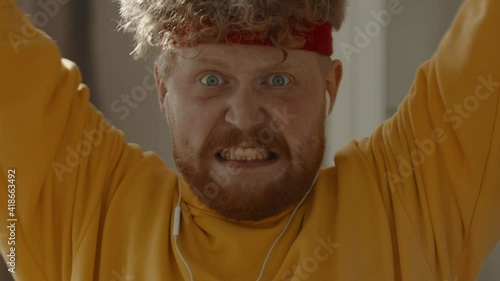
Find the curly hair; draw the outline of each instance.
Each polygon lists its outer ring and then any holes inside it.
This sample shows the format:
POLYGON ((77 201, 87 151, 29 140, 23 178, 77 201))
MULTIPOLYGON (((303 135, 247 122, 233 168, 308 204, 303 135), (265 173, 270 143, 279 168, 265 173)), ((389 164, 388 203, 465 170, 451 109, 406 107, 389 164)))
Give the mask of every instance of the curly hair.
POLYGON ((126 31, 133 34, 135 41, 135 48, 132 53, 136 59, 147 56, 153 47, 161 47, 164 51, 171 52, 180 46, 175 42, 182 42, 182 46, 193 46, 201 42, 206 43, 223 42, 230 32, 241 32, 242 39, 249 40, 268 38, 276 46, 281 48, 301 46, 305 40, 296 34, 311 31, 314 24, 330 23, 335 30, 339 30, 345 18, 346 0, 221 0, 119 0, 121 18, 120 27, 126 31))

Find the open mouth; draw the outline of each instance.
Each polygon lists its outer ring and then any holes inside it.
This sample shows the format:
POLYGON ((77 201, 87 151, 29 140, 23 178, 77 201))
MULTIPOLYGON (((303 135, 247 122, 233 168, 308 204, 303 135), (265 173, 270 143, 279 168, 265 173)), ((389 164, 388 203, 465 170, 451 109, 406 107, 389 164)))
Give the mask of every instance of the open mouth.
POLYGON ((216 157, 220 160, 225 161, 268 161, 277 159, 277 154, 270 150, 262 148, 238 148, 232 147, 230 148, 224 148, 220 150, 216 153, 216 157))

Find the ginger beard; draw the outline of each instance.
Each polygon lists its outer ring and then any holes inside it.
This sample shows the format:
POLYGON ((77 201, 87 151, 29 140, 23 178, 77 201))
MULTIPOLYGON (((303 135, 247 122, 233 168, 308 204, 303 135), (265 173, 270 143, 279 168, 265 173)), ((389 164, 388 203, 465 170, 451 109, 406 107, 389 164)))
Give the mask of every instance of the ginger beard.
POLYGON ((274 131, 268 127, 261 126, 255 129, 251 136, 245 137, 240 130, 229 125, 223 128, 214 129, 207 138, 201 148, 197 150, 189 145, 189 139, 182 139, 176 126, 172 126, 173 130, 174 159, 184 179, 190 186, 197 197, 209 208, 229 219, 244 221, 258 221, 278 214, 287 208, 298 203, 305 195, 313 183, 322 161, 325 149, 324 120, 323 114, 317 122, 316 133, 302 140, 298 140, 295 145, 290 146, 281 133, 274 131), (246 167, 245 163, 238 165, 238 161, 228 161, 221 158, 219 153, 224 148, 232 147, 253 147, 265 149, 271 152, 270 159, 258 160, 258 169, 246 167), (267 167, 272 169, 272 165, 279 165, 279 168, 272 173, 258 172, 267 167))

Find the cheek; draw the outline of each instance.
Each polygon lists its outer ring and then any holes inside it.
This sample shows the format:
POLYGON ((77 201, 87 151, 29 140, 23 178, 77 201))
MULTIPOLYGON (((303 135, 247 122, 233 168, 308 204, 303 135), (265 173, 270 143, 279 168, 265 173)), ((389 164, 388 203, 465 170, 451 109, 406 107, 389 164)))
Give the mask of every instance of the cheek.
POLYGON ((316 122, 308 125, 300 124, 295 124, 291 126, 289 130, 282 131, 282 134, 289 144, 292 150, 306 150, 312 147, 316 147, 319 142, 321 134, 319 134, 321 125, 316 122))
POLYGON ((325 116, 322 110, 322 104, 318 102, 311 103, 311 101, 306 101, 302 100, 299 106, 289 107, 290 108, 287 113, 289 118, 288 120, 288 125, 282 127, 285 129, 280 133, 285 137, 293 153, 297 153, 300 151, 307 151, 311 149, 319 147, 324 140, 324 136, 325 116))
POLYGON ((201 148, 217 122, 216 112, 207 107, 192 101, 180 101, 174 110, 176 114, 175 120, 177 137, 176 138, 184 147, 188 147, 192 149, 197 150, 201 148))

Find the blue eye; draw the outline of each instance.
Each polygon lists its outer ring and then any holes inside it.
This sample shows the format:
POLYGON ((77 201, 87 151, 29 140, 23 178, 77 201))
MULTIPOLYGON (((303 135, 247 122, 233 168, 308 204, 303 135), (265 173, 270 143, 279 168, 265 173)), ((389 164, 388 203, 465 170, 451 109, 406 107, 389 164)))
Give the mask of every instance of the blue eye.
POLYGON ((201 83, 204 84, 204 85, 212 87, 221 85, 224 81, 220 76, 212 74, 211 74, 203 77, 202 76, 201 83))
POLYGON ((288 85, 291 81, 292 80, 288 77, 283 75, 274 75, 270 77, 267 82, 268 83, 273 86, 280 87, 282 87, 288 85))

